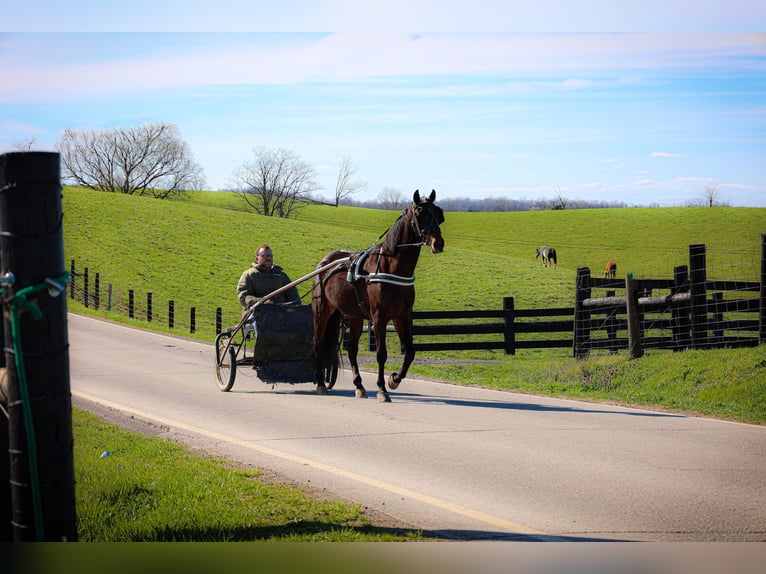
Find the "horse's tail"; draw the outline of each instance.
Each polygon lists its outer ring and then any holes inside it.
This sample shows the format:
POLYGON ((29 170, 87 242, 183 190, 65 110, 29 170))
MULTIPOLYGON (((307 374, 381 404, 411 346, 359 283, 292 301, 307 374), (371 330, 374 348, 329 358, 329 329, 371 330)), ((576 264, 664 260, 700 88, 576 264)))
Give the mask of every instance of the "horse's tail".
POLYGON ((314 320, 313 349, 315 362, 318 369, 323 369, 331 365, 333 359, 339 351, 341 341, 340 337, 342 321, 342 316, 338 311, 333 309, 329 319, 322 315, 332 308, 325 304, 321 274, 314 277, 312 288, 312 312, 314 320))
POLYGON ((554 248, 550 248, 549 251, 548 256, 549 260, 553 262, 555 266, 557 263, 557 256, 556 251, 554 248))

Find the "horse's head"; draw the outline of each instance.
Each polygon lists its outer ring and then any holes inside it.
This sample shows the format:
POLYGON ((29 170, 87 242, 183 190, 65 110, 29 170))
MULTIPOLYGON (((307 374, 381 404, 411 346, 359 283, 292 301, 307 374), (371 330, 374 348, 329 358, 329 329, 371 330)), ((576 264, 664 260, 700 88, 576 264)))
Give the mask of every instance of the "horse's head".
POLYGON ((538 248, 537 247, 536 252, 535 259, 539 258, 541 254, 542 250, 542 247, 538 248))
POLYGON ((432 253, 441 253, 444 248, 444 241, 441 234, 440 224, 444 222, 444 217, 443 210, 434 203, 436 193, 434 189, 427 198, 420 198, 419 190, 415 190, 413 198, 413 205, 411 206, 412 216, 411 223, 415 231, 423 243, 428 246, 432 253))

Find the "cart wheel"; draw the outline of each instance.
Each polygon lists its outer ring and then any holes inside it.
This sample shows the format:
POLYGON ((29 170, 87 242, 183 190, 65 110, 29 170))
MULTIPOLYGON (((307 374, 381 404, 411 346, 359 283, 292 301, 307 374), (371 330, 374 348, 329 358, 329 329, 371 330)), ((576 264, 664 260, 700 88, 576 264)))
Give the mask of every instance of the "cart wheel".
POLYGON ((230 336, 226 336, 223 332, 216 340, 217 350, 215 364, 216 383, 219 389, 224 392, 228 392, 232 388, 235 381, 237 366, 235 350, 233 346, 229 346, 228 351, 224 356, 222 356, 229 340, 230 336), (220 357, 220 365, 217 358, 220 357))
POLYGON ((339 360, 337 356, 333 360, 332 364, 324 369, 324 379, 327 389, 332 389, 337 379, 338 372, 339 368, 339 360))

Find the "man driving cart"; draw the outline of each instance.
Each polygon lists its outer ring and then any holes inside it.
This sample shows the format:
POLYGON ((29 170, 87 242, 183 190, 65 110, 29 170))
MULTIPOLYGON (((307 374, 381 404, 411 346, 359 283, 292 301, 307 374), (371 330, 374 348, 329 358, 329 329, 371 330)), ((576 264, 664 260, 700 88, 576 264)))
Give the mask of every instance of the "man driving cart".
MULTIPOLYGON (((257 301, 291 282, 290 278, 279 265, 275 265, 273 252, 268 244, 261 244, 256 251, 256 261, 242 273, 237 286, 237 294, 244 311, 253 306, 257 301)), ((274 296, 263 303, 300 304, 300 297, 297 287, 293 287, 274 296)))

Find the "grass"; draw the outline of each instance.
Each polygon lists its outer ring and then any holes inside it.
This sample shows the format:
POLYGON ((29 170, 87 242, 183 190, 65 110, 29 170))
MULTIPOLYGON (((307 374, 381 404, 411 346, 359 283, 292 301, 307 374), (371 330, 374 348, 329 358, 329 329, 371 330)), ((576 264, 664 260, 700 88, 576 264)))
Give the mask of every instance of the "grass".
POLYGON ((179 542, 221 542, 267 540, 292 541, 326 541, 330 542, 419 540, 421 534, 416 531, 394 531, 373 526, 364 516, 359 506, 336 501, 315 499, 294 487, 264 484, 258 481, 259 472, 232 468, 224 461, 197 456, 182 446, 168 440, 127 432, 114 425, 104 423, 94 415, 75 409, 73 413, 73 426, 77 497, 78 537, 80 542, 179 542))

